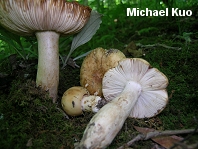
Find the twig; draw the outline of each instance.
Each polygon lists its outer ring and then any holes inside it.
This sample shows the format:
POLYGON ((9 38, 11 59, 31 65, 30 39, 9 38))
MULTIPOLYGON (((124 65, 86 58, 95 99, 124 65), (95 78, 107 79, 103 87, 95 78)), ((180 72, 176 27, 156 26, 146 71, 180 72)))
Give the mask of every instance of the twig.
MULTIPOLYGON (((194 134, 198 131, 198 125, 193 132, 181 141, 177 144, 177 143, 170 148, 171 149, 173 149, 184 142, 185 141, 187 140, 194 134), (179 145, 179 143, 180 143, 180 144, 179 145)), ((196 121, 196 116, 195 119, 196 121)))
POLYGON ((69 117, 62 109, 58 108, 58 107, 57 105, 56 109, 63 114, 64 118, 69 119, 69 117))
POLYGON ((141 43, 137 43, 136 46, 138 46, 142 48, 153 48, 159 46, 157 47, 162 47, 168 49, 181 50, 181 47, 174 47, 168 46, 164 44, 160 44, 158 43, 150 45, 151 44, 147 45, 142 45, 141 43))
MULTIPOLYGON (((160 131, 156 131, 150 132, 146 134, 140 134, 138 135, 133 139, 122 146, 121 146, 118 148, 116 149, 123 149, 127 147, 132 145, 134 142, 142 140, 147 140, 154 137, 168 135, 173 135, 184 134, 191 133, 195 132, 195 129, 187 129, 183 130, 174 130, 160 131)), ((197 129, 196 132, 198 132, 197 129)))

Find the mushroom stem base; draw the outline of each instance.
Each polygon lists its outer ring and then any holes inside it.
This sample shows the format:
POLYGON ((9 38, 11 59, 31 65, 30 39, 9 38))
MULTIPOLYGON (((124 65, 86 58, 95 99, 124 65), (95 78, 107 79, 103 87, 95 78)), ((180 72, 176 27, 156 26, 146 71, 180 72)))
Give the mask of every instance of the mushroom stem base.
POLYGON ((100 109, 98 106, 98 105, 102 99, 100 96, 91 95, 83 97, 83 99, 81 101, 82 110, 85 111, 91 111, 95 113, 99 111, 100 109))
POLYGON ((43 89, 47 91, 49 91, 49 95, 52 99, 53 97, 53 102, 56 102, 57 98, 58 85, 59 81, 59 53, 58 48, 59 34, 55 32, 49 31, 45 31, 47 32, 37 32, 36 35, 38 42, 38 65, 36 82, 37 86, 39 86, 43 89))

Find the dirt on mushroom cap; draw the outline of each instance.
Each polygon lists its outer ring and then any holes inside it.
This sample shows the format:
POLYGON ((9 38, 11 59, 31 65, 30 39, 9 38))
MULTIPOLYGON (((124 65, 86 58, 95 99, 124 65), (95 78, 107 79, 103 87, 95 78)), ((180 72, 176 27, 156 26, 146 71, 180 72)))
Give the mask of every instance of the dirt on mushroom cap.
POLYGON ((102 48, 97 48, 87 55, 82 64, 80 74, 80 84, 88 90, 91 95, 96 94, 99 96, 102 96, 102 79, 106 71, 113 67, 117 66, 119 60, 125 58, 125 55, 120 51, 116 49, 111 49, 107 50, 102 48))

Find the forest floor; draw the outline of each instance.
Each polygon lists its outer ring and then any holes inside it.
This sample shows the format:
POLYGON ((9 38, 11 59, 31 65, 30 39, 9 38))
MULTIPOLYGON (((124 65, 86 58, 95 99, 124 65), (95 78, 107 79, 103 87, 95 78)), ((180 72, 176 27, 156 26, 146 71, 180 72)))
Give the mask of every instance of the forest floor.
MULTIPOLYGON (((57 104, 53 104, 51 99, 49 99, 46 92, 40 89, 35 86, 36 71, 35 66, 38 60, 34 60, 25 62, 19 59, 11 60, 1 62, 0 91, 0 147, 5 149, 12 148, 18 149, 25 148, 40 148, 73 149, 75 143, 79 142, 88 123, 94 114, 85 112, 83 115, 76 117, 66 117, 61 107, 60 102, 63 93, 69 88, 73 86, 79 86, 80 74, 80 69, 69 66, 60 70, 59 96, 57 104)), ((169 96, 169 102, 166 108, 158 115, 149 119, 136 119, 128 118, 123 127, 111 144, 108 148, 113 149, 123 145, 140 133, 133 127, 136 126, 155 129, 160 131, 169 130, 175 130, 194 129, 198 127, 198 48, 198 32, 190 34, 186 34, 178 36, 168 31, 159 32, 151 30, 144 34, 140 32, 131 36, 125 44, 131 44, 128 48, 124 47, 118 47, 129 57, 141 57, 148 61, 152 66, 157 68, 165 74, 169 80, 169 84, 167 89, 169 96)), ((137 149, 146 149, 157 148, 156 142, 150 140, 142 140, 134 143, 130 148, 137 149)), ((178 146, 197 144, 198 134, 192 134, 185 142, 178 144, 178 146)), ((184 138, 191 134, 177 135, 176 136, 184 138)), ((79 60, 75 62, 80 66, 83 60, 79 60)))

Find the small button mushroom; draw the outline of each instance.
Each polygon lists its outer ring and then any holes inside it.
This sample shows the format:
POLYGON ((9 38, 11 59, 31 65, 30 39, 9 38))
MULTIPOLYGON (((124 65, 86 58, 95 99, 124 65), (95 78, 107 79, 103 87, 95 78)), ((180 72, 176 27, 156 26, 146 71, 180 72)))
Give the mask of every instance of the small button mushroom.
POLYGON ((80 143, 76 147, 76 149, 83 149, 106 148, 112 141, 122 127, 127 117, 143 118, 147 118, 152 117, 160 113, 165 107, 168 101, 168 95, 166 89, 168 84, 168 80, 166 76, 157 69, 150 67, 149 63, 142 59, 136 58, 127 58, 120 61, 116 67, 109 70, 105 73, 103 80, 103 92, 105 99, 109 101, 106 105, 101 108, 97 114, 93 116, 86 128, 80 143))
POLYGON ((66 90, 62 97, 61 102, 63 108, 66 113, 71 116, 77 116, 82 114, 84 112, 82 111, 87 111, 98 112, 98 111, 100 108, 98 105, 102 99, 101 97, 92 95, 89 95, 89 92, 84 88, 80 86, 70 87, 67 91, 66 90))
POLYGON ((107 50, 99 47, 91 51, 85 58, 81 66, 80 75, 80 82, 81 86, 86 87, 89 92, 89 93, 93 95, 94 94, 101 96, 102 96, 102 79, 106 71, 113 67, 117 66, 119 60, 125 58, 125 55, 120 51, 116 49, 111 49, 107 50))

